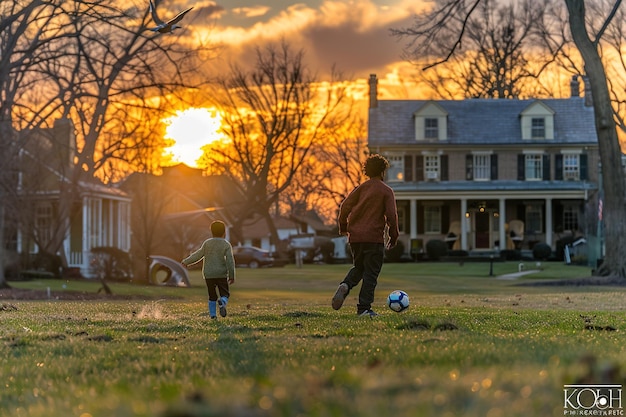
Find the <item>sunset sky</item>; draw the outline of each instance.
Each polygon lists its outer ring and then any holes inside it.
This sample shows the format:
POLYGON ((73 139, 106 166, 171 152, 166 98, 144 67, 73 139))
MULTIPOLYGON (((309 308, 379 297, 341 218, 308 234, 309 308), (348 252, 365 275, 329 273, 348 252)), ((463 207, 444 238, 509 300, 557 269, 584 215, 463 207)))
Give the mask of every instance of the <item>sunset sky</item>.
MULTIPOLYGON (((261 1, 251 0, 179 0, 157 2, 157 13, 164 18, 169 18, 188 7, 195 7, 182 21, 186 36, 199 36, 221 46, 219 55, 209 63, 213 74, 217 74, 227 69, 230 63, 246 64, 252 62, 251 55, 256 47, 286 40, 293 49, 304 49, 307 66, 321 79, 327 78, 333 65, 349 79, 362 86, 365 99, 368 75, 374 73, 379 77, 379 98, 417 98, 410 74, 417 70, 401 58, 403 43, 390 35, 389 29, 409 26, 414 16, 425 3, 421 0, 313 0, 304 1, 284 0, 261 1)), ((187 118, 184 124, 194 123, 192 118, 187 118)), ((172 134, 171 138, 178 141, 181 146, 181 140, 172 134)), ((186 141, 192 140, 189 134, 184 136, 186 141)), ((192 153, 188 143, 186 153, 192 153)), ((185 162, 192 164, 188 155, 185 162)))
POLYGON ((230 62, 244 62, 249 59, 253 47, 286 39, 294 48, 305 49, 308 66, 322 77, 328 74, 333 64, 349 78, 366 80, 370 73, 376 73, 382 81, 391 73, 393 79, 406 76, 406 72, 414 69, 400 57, 403 43, 390 35, 389 29, 409 26, 415 14, 425 3, 421 0, 314 0, 304 1, 282 0, 265 1, 245 0, 212 1, 208 0, 179 0, 170 2, 161 1, 158 8, 160 12, 173 14, 187 7, 195 7, 183 20, 186 30, 201 33, 206 32, 206 36, 214 43, 223 45, 220 56, 211 63, 218 72, 230 62), (162 10, 165 6, 175 8, 162 10))

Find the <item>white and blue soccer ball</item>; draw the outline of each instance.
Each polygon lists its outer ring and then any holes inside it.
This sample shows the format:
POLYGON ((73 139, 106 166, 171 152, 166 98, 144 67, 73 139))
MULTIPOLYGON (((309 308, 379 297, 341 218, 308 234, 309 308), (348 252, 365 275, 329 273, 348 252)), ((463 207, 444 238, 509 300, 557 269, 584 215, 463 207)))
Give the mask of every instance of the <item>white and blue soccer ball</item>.
POLYGON ((401 290, 394 290, 388 295, 387 300, 387 306, 392 310, 396 312, 401 312, 409 308, 410 303, 408 294, 401 290))

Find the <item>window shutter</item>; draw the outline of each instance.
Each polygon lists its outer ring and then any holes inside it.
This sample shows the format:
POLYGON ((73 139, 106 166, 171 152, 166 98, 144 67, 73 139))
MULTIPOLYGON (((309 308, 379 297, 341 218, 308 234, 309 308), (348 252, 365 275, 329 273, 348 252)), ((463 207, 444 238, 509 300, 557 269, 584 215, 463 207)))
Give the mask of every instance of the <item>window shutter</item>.
POLYGON ((522 154, 518 154, 518 178, 516 178, 520 181, 524 181, 525 179, 525 156, 522 154))
POLYGON ((422 155, 418 155, 415 159, 415 180, 418 181, 424 181, 424 158, 422 155))
POLYGON ((491 174, 490 176, 491 180, 497 180, 498 178, 498 159, 497 154, 492 154, 490 159, 491 170, 491 174))
POLYGON ((588 155, 586 154, 581 154, 580 157, 580 180, 588 180, 588 155))
POLYGON ((409 182, 414 180, 413 179, 413 155, 405 155, 404 160, 404 180, 409 182))
POLYGON ((551 177, 550 172, 550 155, 543 155, 543 180, 545 181, 549 181, 551 177))
POLYGON ((450 207, 447 205, 443 205, 441 208, 441 232, 445 234, 447 234, 450 226, 450 207))
POLYGON ((440 165, 441 170, 440 175, 440 180, 443 181, 448 181, 449 177, 448 172, 448 155, 441 155, 440 157, 440 161, 441 167, 440 165))
POLYGON ((563 180, 563 156, 562 154, 559 154, 555 155, 555 177, 554 175, 555 180, 563 180))
POLYGON ((473 180, 473 155, 467 153, 466 158, 466 180, 471 181, 473 180))
POLYGON ((424 232, 424 209, 423 205, 419 204, 417 208, 417 220, 418 218, 417 227, 417 233, 419 234, 423 234, 424 232))

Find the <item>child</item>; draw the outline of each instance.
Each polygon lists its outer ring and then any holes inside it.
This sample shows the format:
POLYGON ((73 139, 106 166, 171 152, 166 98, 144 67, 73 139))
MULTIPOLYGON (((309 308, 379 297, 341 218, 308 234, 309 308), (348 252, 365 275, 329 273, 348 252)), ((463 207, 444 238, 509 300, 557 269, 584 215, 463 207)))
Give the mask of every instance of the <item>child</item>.
POLYGON ((381 155, 375 154, 368 157, 363 166, 363 173, 370 178, 351 192, 341 205, 338 221, 340 235, 347 235, 354 262, 353 266, 339 286, 332 300, 332 307, 336 310, 340 309, 350 290, 362 281, 357 307, 357 314, 361 316, 374 317, 378 314, 371 309, 378 277, 383 264, 385 247, 390 248, 395 246, 399 235, 397 209, 393 190, 383 182, 385 173, 389 167, 388 161, 381 155), (385 230, 388 230, 388 240, 385 239, 385 230))
POLYGON ((226 307, 230 295, 229 290, 229 284, 232 285, 235 280, 235 265, 232 248, 230 244, 225 238, 226 227, 224 223, 220 221, 215 221, 211 225, 212 238, 205 240, 200 248, 184 259, 180 262, 187 267, 203 259, 203 274, 208 289, 209 299, 208 304, 209 314, 212 319, 216 319, 217 304, 219 304, 219 312, 222 317, 226 317, 227 313, 226 307))

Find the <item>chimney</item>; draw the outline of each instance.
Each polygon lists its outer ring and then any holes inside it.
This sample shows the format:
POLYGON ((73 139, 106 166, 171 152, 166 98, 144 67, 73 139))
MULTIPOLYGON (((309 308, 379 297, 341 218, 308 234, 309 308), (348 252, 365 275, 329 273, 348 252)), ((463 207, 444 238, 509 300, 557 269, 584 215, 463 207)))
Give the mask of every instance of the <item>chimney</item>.
POLYGON ((376 75, 377 74, 370 74, 369 83, 369 108, 378 108, 377 91, 377 87, 378 81, 376 75))
POLYGON ((63 167, 72 166, 74 162, 75 153, 77 148, 76 144, 75 127, 72 121, 68 118, 55 119, 53 126, 53 141, 60 158, 63 167))
POLYGON ((584 105, 588 107, 593 107, 593 99, 591 87, 590 83, 589 78, 588 76, 583 76, 584 88, 584 105))
POLYGON ((576 97, 580 97, 580 84, 578 80, 578 75, 573 75, 571 79, 570 85, 571 91, 571 96, 572 98, 576 97))

